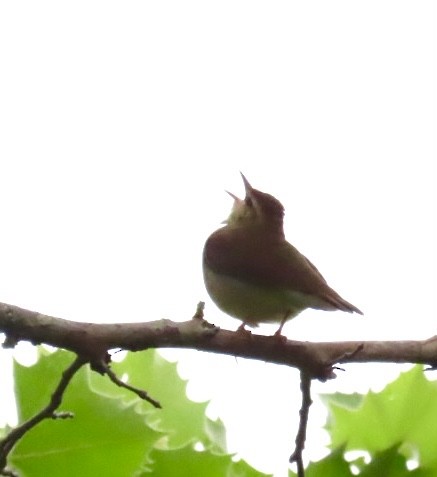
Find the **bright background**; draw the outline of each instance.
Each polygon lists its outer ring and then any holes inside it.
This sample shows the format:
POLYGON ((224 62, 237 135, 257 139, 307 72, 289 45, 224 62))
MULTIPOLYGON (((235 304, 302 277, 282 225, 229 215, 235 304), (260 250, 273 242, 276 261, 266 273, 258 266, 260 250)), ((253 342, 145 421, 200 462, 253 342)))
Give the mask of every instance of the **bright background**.
MULTIPOLYGON (((286 207, 286 232, 288 239, 315 263, 335 289, 365 312, 363 319, 346 314, 306 311, 283 329, 287 336, 303 340, 420 339, 437 334, 437 229, 435 138, 436 118, 435 1, 316 1, 124 2, 79 0, 74 2, 0 2, 0 301, 72 320, 104 322, 190 319, 200 298, 207 301, 206 319, 225 328, 235 329, 239 323, 223 315, 207 298, 201 275, 201 252, 205 239, 227 215, 232 204, 224 189, 243 195, 240 169, 254 186, 277 196, 286 207)), ((195 399, 212 399, 209 413, 223 418, 228 429, 229 447, 257 467, 284 477, 295 436, 300 399, 297 371, 268 364, 194 352, 166 351, 166 356, 179 357, 182 376, 190 378, 189 393, 195 399)), ((314 385, 314 392, 377 390, 401 368, 388 365, 351 365, 332 382, 314 385)), ((320 427, 326 418, 323 406, 316 402, 312 410, 306 457, 315 460, 323 455, 327 437, 320 427)), ((10 397, 10 352, 2 352, 2 400, 10 397)), ((3 420, 14 420, 10 406, 2 405, 3 420)), ((275 328, 264 326, 258 332, 271 335, 275 328)), ((20 344, 22 360, 30 348, 20 344)))

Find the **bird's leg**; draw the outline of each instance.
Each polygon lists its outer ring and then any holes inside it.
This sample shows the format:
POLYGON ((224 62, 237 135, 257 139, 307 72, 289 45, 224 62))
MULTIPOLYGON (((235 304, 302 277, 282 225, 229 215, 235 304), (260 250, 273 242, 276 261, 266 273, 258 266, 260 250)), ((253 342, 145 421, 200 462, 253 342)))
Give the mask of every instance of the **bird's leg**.
POLYGON ((274 334, 275 337, 283 337, 282 334, 282 329, 286 322, 289 315, 289 312, 287 312, 282 319, 280 323, 280 325, 278 329, 274 334))

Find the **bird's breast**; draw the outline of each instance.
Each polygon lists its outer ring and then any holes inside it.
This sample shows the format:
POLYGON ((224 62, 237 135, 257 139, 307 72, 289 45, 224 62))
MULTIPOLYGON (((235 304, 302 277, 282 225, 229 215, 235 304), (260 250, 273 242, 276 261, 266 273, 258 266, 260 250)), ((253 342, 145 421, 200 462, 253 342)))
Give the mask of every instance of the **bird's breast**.
POLYGON ((239 319, 250 325, 255 326, 259 323, 276 323, 282 321, 286 315, 290 319, 307 307, 305 294, 300 293, 278 288, 270 288, 253 284, 233 277, 215 272, 208 265, 204 263, 203 270, 205 284, 208 292, 212 299, 220 309, 231 316, 239 319))

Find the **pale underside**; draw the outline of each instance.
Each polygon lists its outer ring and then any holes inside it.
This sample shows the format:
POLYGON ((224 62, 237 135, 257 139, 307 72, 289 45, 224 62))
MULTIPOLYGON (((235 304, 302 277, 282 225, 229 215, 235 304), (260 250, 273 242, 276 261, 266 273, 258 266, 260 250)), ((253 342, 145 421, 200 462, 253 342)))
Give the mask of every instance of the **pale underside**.
POLYGON ((260 323, 279 323, 285 319, 290 320, 306 308, 312 308, 330 311, 338 308, 316 296, 277 287, 270 288, 239 280, 230 276, 214 272, 208 267, 204 265, 204 278, 207 289, 211 297, 220 309, 231 316, 239 319, 249 326, 255 327, 260 323))

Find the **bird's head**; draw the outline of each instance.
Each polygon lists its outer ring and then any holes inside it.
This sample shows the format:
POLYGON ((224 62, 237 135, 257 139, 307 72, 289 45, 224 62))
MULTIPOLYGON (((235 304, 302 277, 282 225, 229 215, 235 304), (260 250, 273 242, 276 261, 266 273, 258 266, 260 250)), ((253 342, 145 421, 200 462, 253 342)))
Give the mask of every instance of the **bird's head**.
POLYGON ((241 173, 245 188, 246 194, 245 198, 241 199, 229 192, 228 193, 234 200, 234 204, 231 213, 225 223, 229 226, 265 226, 274 229, 278 228, 282 231, 283 224, 284 208, 280 202, 273 196, 255 189, 251 186, 245 176, 241 173))

